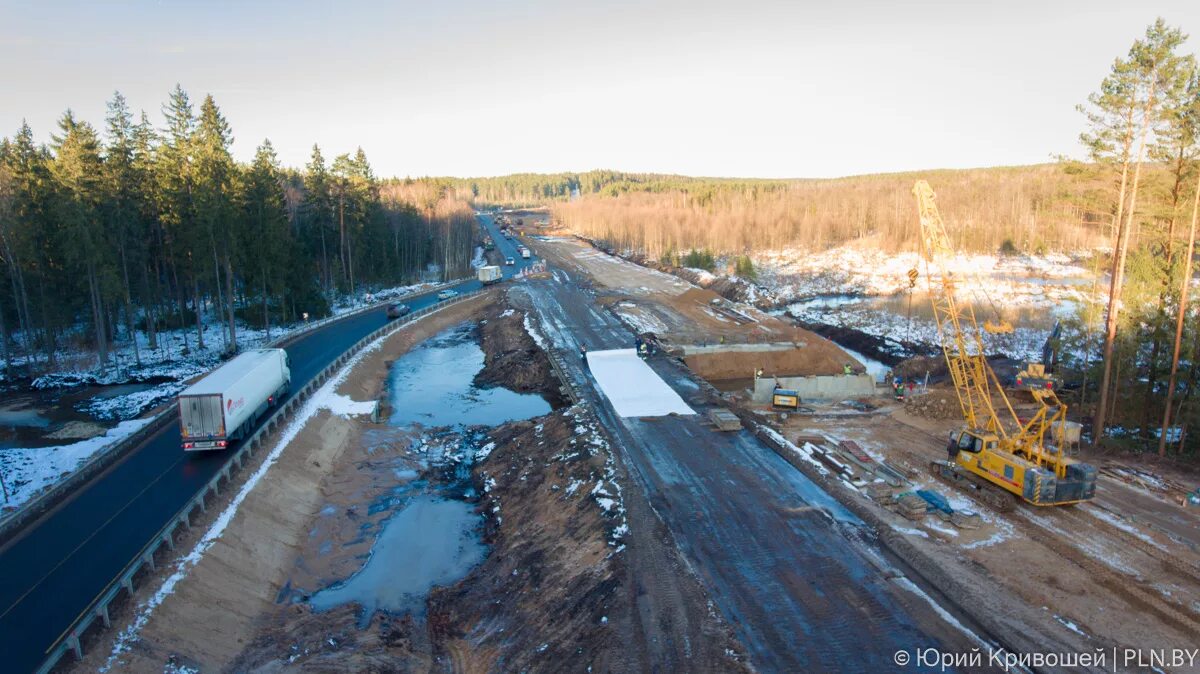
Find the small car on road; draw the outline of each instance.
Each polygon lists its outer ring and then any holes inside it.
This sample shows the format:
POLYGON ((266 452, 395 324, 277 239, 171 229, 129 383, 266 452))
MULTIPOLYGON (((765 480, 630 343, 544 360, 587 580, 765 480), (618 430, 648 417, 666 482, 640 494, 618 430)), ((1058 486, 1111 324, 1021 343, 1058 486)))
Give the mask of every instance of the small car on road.
POLYGON ((387 306, 386 314, 388 319, 394 319, 402 317, 410 313, 412 308, 407 305, 402 303, 394 303, 387 306))
POLYGON ((440 292, 437 296, 439 300, 445 300, 450 299, 457 296, 459 294, 454 290, 448 289, 440 292))
POLYGON ((515 261, 514 258, 510 257, 506 257, 503 263, 507 266, 511 266, 515 265, 515 261))

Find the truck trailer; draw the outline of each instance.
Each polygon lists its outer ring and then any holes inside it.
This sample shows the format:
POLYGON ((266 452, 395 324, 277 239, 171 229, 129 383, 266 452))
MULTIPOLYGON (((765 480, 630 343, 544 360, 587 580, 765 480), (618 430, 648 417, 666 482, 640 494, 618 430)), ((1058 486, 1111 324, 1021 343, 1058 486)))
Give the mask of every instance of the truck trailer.
POLYGON ((521 257, 525 259, 531 259, 531 253, 529 249, 525 247, 521 247, 520 250, 521 257))
POLYGON ((256 349, 242 353, 181 392, 178 397, 182 448, 187 451, 227 449, 232 441, 245 437, 268 409, 283 399, 290 389, 290 372, 287 352, 282 349, 256 349))
POLYGON ((485 285, 498 282, 502 280, 502 272, 500 266, 483 266, 478 268, 477 273, 478 280, 485 285))

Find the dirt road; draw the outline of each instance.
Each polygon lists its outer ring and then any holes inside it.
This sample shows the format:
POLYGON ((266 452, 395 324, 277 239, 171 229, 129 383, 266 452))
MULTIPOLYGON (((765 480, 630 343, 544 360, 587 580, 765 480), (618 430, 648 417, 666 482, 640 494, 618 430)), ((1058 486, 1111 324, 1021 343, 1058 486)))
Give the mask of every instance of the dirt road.
MULTIPOLYGON (((762 671, 884 671, 894 666, 892 658, 896 650, 926 646, 963 651, 977 645, 968 634, 944 621, 927 603, 894 579, 899 575, 885 562, 856 518, 747 432, 719 434, 692 416, 640 420, 617 417, 576 358, 567 357, 568 371, 620 448, 620 456, 634 484, 644 490, 653 512, 631 518, 630 528, 655 530, 660 520, 747 649, 751 664, 762 671)), ((529 283, 526 293, 550 342, 563 354, 574 354, 581 343, 590 350, 632 347, 632 334, 613 315, 600 309, 571 272, 558 269, 552 281, 529 283)), ((667 360, 655 360, 652 367, 699 412, 708 408, 708 400, 686 370, 667 360)), ((657 589, 673 581, 658 575, 641 579, 657 589)))

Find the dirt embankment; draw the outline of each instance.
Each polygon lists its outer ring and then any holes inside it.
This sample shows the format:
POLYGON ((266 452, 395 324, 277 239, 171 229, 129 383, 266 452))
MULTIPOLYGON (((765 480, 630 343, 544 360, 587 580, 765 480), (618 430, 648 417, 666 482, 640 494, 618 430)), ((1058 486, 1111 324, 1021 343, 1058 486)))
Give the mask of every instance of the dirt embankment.
POLYGON ((558 408, 567 403, 553 374, 547 355, 533 342, 525 328, 525 312, 510 309, 504 301, 490 304, 484 315, 480 327, 480 342, 485 354, 485 367, 475 376, 475 385, 480 386, 503 386, 519 393, 533 393, 543 396, 553 407, 558 408))
POLYGON ((482 495, 479 508, 487 514, 485 541, 493 547, 486 561, 465 580, 452 587, 435 590, 429 601, 429 627, 439 660, 454 671, 620 671, 624 645, 617 635, 630 616, 627 594, 620 591, 625 559, 613 534, 624 518, 613 505, 606 510, 595 490, 605 479, 605 445, 592 432, 576 433, 578 409, 570 408, 531 421, 504 425, 490 434, 496 448, 472 472, 482 495))

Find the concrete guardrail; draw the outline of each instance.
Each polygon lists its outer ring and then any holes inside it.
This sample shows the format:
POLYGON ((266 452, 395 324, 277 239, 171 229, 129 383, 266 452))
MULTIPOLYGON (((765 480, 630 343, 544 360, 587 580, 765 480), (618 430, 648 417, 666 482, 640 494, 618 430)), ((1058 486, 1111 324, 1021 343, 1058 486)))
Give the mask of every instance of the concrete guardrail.
MULTIPOLYGON (((50 672, 67 652, 73 652, 78 660, 83 658, 81 637, 99 619, 106 629, 111 626, 109 607, 124 589, 132 597, 134 592, 133 579, 145 567, 156 571, 155 554, 163 547, 174 550, 174 535, 180 527, 190 530, 193 511, 206 512, 206 499, 210 493, 216 497, 223 481, 228 487, 235 470, 241 470, 247 460, 288 417, 352 357, 373 341, 436 311, 482 295, 488 290, 481 289, 420 309, 386 324, 362 338, 310 380, 304 387, 277 408, 240 446, 208 483, 175 514, 76 619, 49 650, 46 658, 37 670, 39 674, 50 672)), ((294 339, 296 335, 290 334, 279 341, 294 339)))

